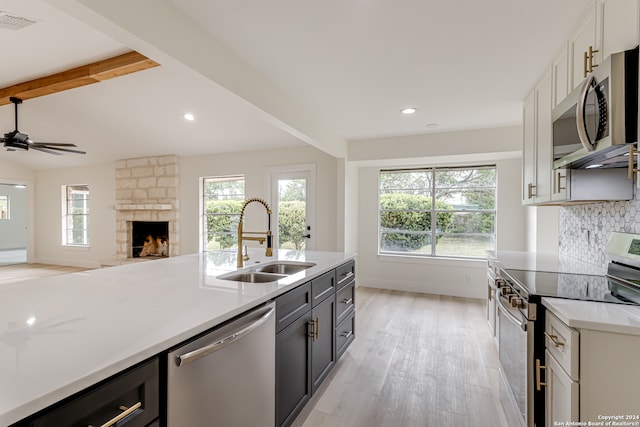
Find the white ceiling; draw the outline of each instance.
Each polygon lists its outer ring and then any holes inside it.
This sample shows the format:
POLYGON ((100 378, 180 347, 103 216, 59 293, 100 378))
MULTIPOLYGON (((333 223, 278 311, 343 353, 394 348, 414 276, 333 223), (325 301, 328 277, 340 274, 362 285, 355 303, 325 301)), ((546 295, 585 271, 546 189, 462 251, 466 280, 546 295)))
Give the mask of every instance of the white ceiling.
MULTIPOLYGON (((403 0, 396 2, 376 0, 305 1, 149 0, 0 0, 0 10, 36 20, 36 24, 19 31, 0 30, 3 64, 0 68, 0 88, 135 49, 163 64, 159 67, 89 86, 26 101, 20 107, 20 129, 36 141, 74 142, 88 154, 52 156, 42 152, 0 152, 0 159, 39 169, 89 165, 118 159, 163 154, 189 155, 300 146, 307 143, 320 147, 349 140, 512 125, 521 123, 521 101, 559 49, 591 0, 543 0, 533 1, 495 0, 403 0), (399 110, 408 105, 419 109, 413 116, 402 116, 399 110), (180 115, 188 110, 196 114, 196 122, 185 122, 180 115)), ((13 105, 0 107, 0 134, 13 130, 13 105)))

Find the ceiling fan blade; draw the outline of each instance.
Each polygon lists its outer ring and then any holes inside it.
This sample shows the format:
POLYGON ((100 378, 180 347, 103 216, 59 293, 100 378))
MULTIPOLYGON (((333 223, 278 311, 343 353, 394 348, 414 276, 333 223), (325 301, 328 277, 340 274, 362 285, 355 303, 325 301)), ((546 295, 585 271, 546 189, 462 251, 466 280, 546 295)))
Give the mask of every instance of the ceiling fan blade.
POLYGON ((56 143, 40 142, 36 142, 30 141, 29 143, 30 147, 43 146, 49 146, 70 147, 76 147, 76 145, 71 143, 56 143))
POLYGON ((63 153, 58 153, 58 152, 42 147, 39 146, 35 147, 30 147, 35 150, 40 151, 51 154, 57 155, 61 155, 63 153))
MULTIPOLYGON (((41 145, 33 147, 30 148, 37 149, 42 149, 58 151, 73 153, 80 154, 86 154, 86 152, 81 150, 76 150, 65 148, 61 148, 54 146, 44 145, 41 145)), ((58 154, 60 153, 55 153, 58 154)))

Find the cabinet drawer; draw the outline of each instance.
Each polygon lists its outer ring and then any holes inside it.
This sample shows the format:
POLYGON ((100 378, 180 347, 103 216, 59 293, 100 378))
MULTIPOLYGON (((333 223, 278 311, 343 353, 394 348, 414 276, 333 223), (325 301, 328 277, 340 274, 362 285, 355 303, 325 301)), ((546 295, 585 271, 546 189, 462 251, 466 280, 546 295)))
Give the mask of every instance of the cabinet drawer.
POLYGON ((311 310, 311 282, 308 282, 277 298, 276 301, 276 333, 281 331, 305 313, 311 310))
POLYGON ((579 332, 568 326, 549 311, 546 314, 545 341, 545 347, 558 363, 574 381, 579 381, 579 332))
POLYGON ((336 360, 338 360, 355 338, 355 311, 352 311, 350 315, 341 323, 336 327, 336 333, 335 337, 336 341, 336 360))
POLYGON ((336 292, 336 324, 340 323, 354 310, 355 306, 355 281, 352 281, 351 283, 343 288, 336 292))
POLYGON ((335 271, 333 270, 329 272, 322 275, 317 278, 312 280, 311 284, 312 288, 312 303, 314 307, 328 297, 334 295, 335 289, 335 271))
POLYGON ((120 375, 91 391, 83 393, 33 421, 31 425, 35 427, 54 427, 67 426, 71 427, 100 426, 104 424, 126 427, 143 427, 148 425, 159 416, 159 359, 155 359, 127 373, 120 375), (128 411, 129 414, 116 423, 112 421, 128 411))
POLYGON ((337 289, 339 289, 347 285, 351 281, 355 278, 355 261, 352 260, 336 268, 335 273, 336 271, 337 289))

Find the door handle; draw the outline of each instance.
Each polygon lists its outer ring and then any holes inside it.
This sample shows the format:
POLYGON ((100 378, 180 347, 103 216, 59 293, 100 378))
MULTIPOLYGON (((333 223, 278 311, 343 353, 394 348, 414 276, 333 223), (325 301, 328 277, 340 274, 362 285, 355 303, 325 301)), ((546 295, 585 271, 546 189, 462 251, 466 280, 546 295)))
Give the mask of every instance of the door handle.
POLYGON ((542 386, 547 386, 547 382, 542 382, 541 379, 541 370, 546 370, 546 366, 542 365, 541 364, 540 359, 536 359, 536 387, 537 391, 541 391, 542 390, 542 386))
POLYGON ((175 363, 179 367, 218 351, 239 340, 251 332, 264 324, 269 318, 273 316, 275 312, 275 308, 271 307, 267 307, 261 310, 266 310, 257 320, 241 329, 236 331, 221 339, 215 342, 182 355, 176 356, 175 363))
POLYGON ((302 235, 302 237, 307 238, 311 238, 311 235, 309 234, 305 234, 307 235, 302 235))

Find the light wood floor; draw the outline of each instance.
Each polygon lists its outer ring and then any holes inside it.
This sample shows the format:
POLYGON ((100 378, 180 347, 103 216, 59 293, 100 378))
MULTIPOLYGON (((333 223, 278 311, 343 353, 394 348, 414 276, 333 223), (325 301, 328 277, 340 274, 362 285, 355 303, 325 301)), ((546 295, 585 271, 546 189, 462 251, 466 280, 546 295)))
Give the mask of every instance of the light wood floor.
POLYGON ((294 427, 412 427, 425 427, 508 426, 499 398, 499 365, 498 354, 485 319, 485 306, 482 301, 469 299, 383 290, 359 287, 356 294, 356 339, 341 359, 326 382, 294 422, 294 427))
POLYGON ((0 266, 0 284, 20 281, 55 275, 87 270, 86 268, 82 268, 66 266, 62 266, 43 264, 16 264, 14 265, 0 266))

